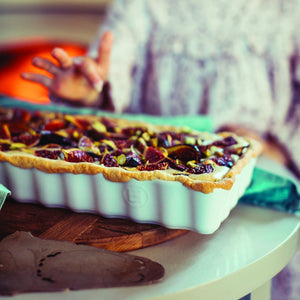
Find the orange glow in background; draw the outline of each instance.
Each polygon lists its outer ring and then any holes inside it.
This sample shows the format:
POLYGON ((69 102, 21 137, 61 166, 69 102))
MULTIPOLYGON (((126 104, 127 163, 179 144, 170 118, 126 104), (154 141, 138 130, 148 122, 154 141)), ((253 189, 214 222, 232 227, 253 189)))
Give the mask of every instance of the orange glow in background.
POLYGON ((33 57, 38 56, 49 59, 54 62, 55 62, 50 53, 54 47, 60 47, 67 51, 70 56, 75 56, 82 55, 86 52, 86 47, 82 45, 73 43, 62 43, 40 38, 36 38, 32 39, 29 39, 25 41, 0 45, 0 94, 35 103, 40 103, 45 104, 50 102, 47 89, 39 84, 30 82, 22 79, 20 74, 23 72, 31 72, 38 73, 50 76, 48 72, 38 69, 32 65, 32 61, 33 57))

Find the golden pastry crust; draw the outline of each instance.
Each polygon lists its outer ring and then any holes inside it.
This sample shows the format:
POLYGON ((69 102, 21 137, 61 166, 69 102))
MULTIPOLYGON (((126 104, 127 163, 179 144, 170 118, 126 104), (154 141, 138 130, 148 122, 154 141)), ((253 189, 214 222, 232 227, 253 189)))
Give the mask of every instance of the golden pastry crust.
MULTIPOLYGON (((114 182, 126 182, 132 179, 143 181, 148 180, 155 180, 178 181, 188 188, 204 193, 210 193, 217 189, 223 189, 228 190, 232 188, 235 178, 250 161, 259 155, 262 149, 260 143, 253 139, 245 137, 241 138, 234 134, 229 132, 224 132, 212 135, 222 138, 231 137, 241 139, 248 144, 246 151, 241 154, 232 167, 225 171, 228 172, 221 178, 216 178, 214 172, 199 174, 189 174, 175 170, 168 170, 158 169, 151 171, 140 170, 134 167, 124 167, 106 166, 100 162, 72 162, 60 159, 52 159, 36 156, 33 151, 29 151, 22 149, 6 151, 0 151, 0 161, 4 162, 8 162, 14 166, 26 169, 33 168, 49 173, 62 173, 85 174, 93 175, 102 173, 105 178, 114 182)), ((138 121, 130 121, 122 119, 111 119, 114 125, 119 129, 130 127, 146 127, 149 132, 163 132, 167 131, 178 132, 182 132, 182 128, 171 126, 163 126, 153 125, 138 121)), ((91 124, 99 121, 99 117, 78 115, 80 116, 65 117, 76 123, 82 119, 82 122, 87 120, 91 124)), ((192 131, 190 132, 194 135, 210 136, 210 133, 203 133, 192 131)), ((43 113, 50 120, 56 117, 51 113, 43 113)))
POLYGON ((85 162, 77 163, 73 163, 61 160, 53 160, 46 158, 37 157, 30 154, 18 151, 12 151, 8 153, 4 152, 0 152, 0 161, 8 162, 17 167, 24 168, 24 169, 35 168, 47 173, 62 173, 85 174, 94 175, 100 173, 108 180, 115 182, 126 182, 132 179, 144 181, 145 180, 157 180, 178 181, 188 188, 204 193, 210 193, 214 191, 214 189, 221 189, 230 190, 234 183, 236 175, 240 173, 245 166, 249 163, 251 159, 257 157, 262 149, 258 141, 246 139, 250 142, 250 146, 245 154, 235 164, 221 180, 216 181, 210 173, 189 176, 183 175, 175 175, 168 173, 164 170, 144 171, 132 171, 120 168, 121 167, 106 167, 102 165, 93 164, 85 162))

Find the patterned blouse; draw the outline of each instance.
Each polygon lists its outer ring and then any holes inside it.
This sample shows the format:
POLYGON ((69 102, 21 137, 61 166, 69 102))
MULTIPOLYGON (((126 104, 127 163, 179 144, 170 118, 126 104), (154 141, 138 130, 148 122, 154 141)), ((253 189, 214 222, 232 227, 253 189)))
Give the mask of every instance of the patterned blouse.
MULTIPOLYGON (((235 123, 252 129, 263 135, 271 135, 288 146, 287 150, 300 174, 300 92, 300 72, 299 65, 300 20, 297 0, 232 0, 229 5, 227 0, 206 1, 202 0, 115 0, 106 21, 101 26, 99 36, 106 30, 111 30, 114 35, 114 45, 111 61, 110 80, 114 105, 117 112, 143 113, 159 115, 186 115, 205 114, 211 116, 216 129, 228 123, 235 123)), ((91 47, 90 55, 95 54, 97 42, 91 47)))
MULTIPOLYGON (((110 81, 114 105, 117 112, 144 113, 159 115, 184 115, 207 114, 212 117, 216 128, 229 123, 239 124, 252 129, 263 135, 271 135, 287 147, 287 152, 295 165, 296 171, 300 174, 300 72, 299 64, 300 54, 300 23, 299 0, 209 0, 115 0, 106 20, 100 29, 99 36, 106 30, 111 30, 114 35, 114 46, 111 60, 110 81)), ((292 261, 273 281, 272 300, 298 299, 300 292, 300 250, 292 261)), ((98 39, 91 47, 90 54, 95 54, 98 39)))

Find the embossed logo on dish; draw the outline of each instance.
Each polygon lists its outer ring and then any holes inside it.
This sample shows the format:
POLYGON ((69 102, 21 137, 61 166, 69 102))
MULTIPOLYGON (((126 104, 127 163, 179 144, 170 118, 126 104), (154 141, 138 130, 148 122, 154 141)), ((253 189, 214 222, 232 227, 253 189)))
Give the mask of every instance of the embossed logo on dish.
POLYGON ((131 205, 129 206, 136 207, 140 207, 144 206, 147 202, 148 198, 147 197, 147 193, 142 188, 134 186, 128 186, 123 189, 123 199, 131 205))

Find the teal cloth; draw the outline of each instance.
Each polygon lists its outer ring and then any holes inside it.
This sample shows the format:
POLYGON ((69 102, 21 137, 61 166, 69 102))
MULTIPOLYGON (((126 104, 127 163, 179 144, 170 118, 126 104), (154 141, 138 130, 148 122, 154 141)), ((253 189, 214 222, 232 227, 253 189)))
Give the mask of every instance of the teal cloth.
POLYGON ((151 115, 141 114, 117 114, 89 108, 76 108, 59 105, 55 105, 51 104, 43 105, 34 104, 27 102, 2 96, 0 96, 0 106, 5 107, 15 107, 15 106, 23 108, 30 110, 43 110, 58 111, 63 113, 76 114, 92 114, 102 116, 102 115, 114 117, 119 118, 123 118, 131 120, 136 120, 145 122, 153 124, 157 124, 178 126, 191 128, 195 130, 202 131, 212 131, 213 129, 212 119, 210 117, 201 115, 187 116, 188 115, 170 116, 171 117, 165 116, 164 117, 151 115))
POLYGON ((295 183, 288 179, 256 167, 254 170, 251 182, 244 195, 240 198, 239 203, 243 203, 258 206, 265 207, 277 210, 285 211, 299 215, 300 213, 300 196, 297 190, 295 183))
POLYGON ((11 194, 11 193, 6 187, 1 184, 0 185, 0 211, 5 201, 7 196, 11 194))
MULTIPOLYGON (((294 183, 290 180, 261 169, 259 168, 255 168, 253 174, 251 183, 242 197, 239 202, 288 212, 297 214, 300 213, 300 197, 294 183)), ((201 131, 212 131, 213 126, 211 118, 204 116, 181 116, 163 117, 147 115, 137 115, 125 114, 119 115, 91 109, 87 108, 72 108, 63 106, 47 105, 37 105, 5 97, 0 97, 0 106, 6 107, 15 106, 22 107, 31 110, 39 109, 42 110, 54 110, 66 113, 74 113, 103 115, 126 118, 133 120, 140 120, 154 124, 166 124, 171 125, 184 126, 201 131)), ((0 195, 0 204, 1 202, 1 193, 0 195)))

